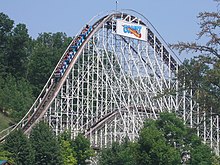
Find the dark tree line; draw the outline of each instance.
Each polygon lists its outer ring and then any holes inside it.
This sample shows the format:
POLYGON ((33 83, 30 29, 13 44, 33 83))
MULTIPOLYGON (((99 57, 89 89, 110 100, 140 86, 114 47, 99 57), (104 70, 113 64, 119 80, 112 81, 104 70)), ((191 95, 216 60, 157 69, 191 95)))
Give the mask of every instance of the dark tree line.
MULTIPOLYGON (((97 157, 98 159, 98 164, 103 165, 158 165, 162 164, 173 165, 183 164, 200 165, 220 165, 220 160, 211 151, 210 147, 206 146, 196 134, 194 130, 185 126, 183 122, 173 114, 169 113, 161 113, 159 120, 147 120, 140 132, 140 135, 136 142, 129 142, 127 138, 121 144, 113 143, 111 147, 101 150, 97 157)), ((89 140, 88 140, 81 135, 78 135, 75 139, 71 139, 71 134, 67 131, 56 137, 49 126, 43 122, 41 122, 35 126, 31 132, 28 138, 21 130, 17 130, 11 133, 6 139, 4 143, 0 145, 0 159, 8 160, 13 163, 18 165, 33 164, 70 165, 78 164, 83 165, 87 164, 90 159, 95 156, 95 152, 91 149, 89 140)))
POLYGON ((180 164, 203 165, 219 165, 219 158, 215 157, 211 152, 211 148, 202 143, 201 139, 196 135, 195 131, 185 126, 183 122, 173 114, 169 113, 163 113, 158 120, 147 120, 143 128, 140 132, 140 136, 137 142, 130 142, 126 139, 122 144, 114 143, 111 148, 105 149, 101 152, 100 159, 100 164, 103 165, 161 165, 176 165, 180 164))
POLYGON ((78 135, 74 140, 70 138, 70 132, 65 132, 57 137, 56 137, 51 129, 48 125, 43 122, 41 122, 35 126, 31 132, 29 138, 20 130, 17 130, 11 133, 6 139, 4 143, 0 145, 0 160, 4 159, 8 160, 12 163, 18 165, 25 165, 36 164, 43 165, 41 164, 56 165, 77 165, 75 164, 85 165, 87 160, 89 160, 91 156, 94 156, 94 151, 90 147, 90 143, 83 135, 78 135))
POLYGON ((66 48, 72 39, 65 34, 60 32, 54 33, 41 33, 36 39, 32 39, 29 35, 25 24, 20 24, 14 25, 14 21, 9 18, 6 14, 0 12, 0 90, 0 112, 5 114, 12 118, 15 123, 27 112, 34 100, 40 92, 66 48))

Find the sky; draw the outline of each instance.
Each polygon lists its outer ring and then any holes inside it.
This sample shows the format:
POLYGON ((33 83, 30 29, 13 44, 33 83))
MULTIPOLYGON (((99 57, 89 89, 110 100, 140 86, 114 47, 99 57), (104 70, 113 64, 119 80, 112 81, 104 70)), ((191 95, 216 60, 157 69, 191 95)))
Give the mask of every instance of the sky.
MULTIPOLYGON (((8 15, 10 19, 14 20, 15 24, 22 23, 26 24, 29 34, 32 38, 36 38, 41 33, 46 32, 50 32, 54 33, 59 32, 65 32, 69 36, 73 36, 92 18, 96 15, 102 12, 107 12, 112 10, 116 10, 116 0, 0 0, 0 11, 8 15)), ((197 18, 199 12, 210 11, 217 11, 217 4, 212 0, 118 0, 117 10, 124 9, 132 9, 144 15, 153 25, 167 43, 171 44, 176 43, 179 41, 193 41, 196 39, 196 35, 199 31, 199 21, 197 18)), ((190 55, 185 55, 184 57, 180 57, 180 59, 190 58, 190 55)))

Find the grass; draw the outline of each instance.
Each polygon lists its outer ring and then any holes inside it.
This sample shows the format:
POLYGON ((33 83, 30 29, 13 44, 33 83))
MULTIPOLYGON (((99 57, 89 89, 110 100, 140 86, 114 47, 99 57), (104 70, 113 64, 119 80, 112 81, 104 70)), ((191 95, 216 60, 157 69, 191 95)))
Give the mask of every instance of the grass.
POLYGON ((5 116, 5 115, 0 112, 0 132, 5 129, 9 127, 11 125, 9 125, 11 121, 11 119, 10 118, 5 116))

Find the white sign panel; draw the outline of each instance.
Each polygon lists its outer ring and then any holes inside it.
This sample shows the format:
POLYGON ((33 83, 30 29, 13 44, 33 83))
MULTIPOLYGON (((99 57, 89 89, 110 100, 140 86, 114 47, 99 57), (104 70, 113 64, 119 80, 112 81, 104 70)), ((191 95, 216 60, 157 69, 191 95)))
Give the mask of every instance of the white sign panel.
POLYGON ((141 40, 145 40, 146 42, 147 38, 146 33, 146 28, 145 26, 133 23, 131 23, 121 20, 117 20, 116 25, 116 32, 117 34, 133 38, 141 40))

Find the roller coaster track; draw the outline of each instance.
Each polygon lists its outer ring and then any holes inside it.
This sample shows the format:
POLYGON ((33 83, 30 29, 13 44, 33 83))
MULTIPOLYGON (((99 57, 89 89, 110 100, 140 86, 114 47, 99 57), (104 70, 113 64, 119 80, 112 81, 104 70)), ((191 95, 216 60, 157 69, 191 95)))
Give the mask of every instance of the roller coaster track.
MULTIPOLYGON (((199 112, 199 107, 192 99, 192 91, 179 91, 180 82, 175 77, 179 70, 179 62, 178 58, 171 54, 172 52, 167 45, 147 19, 142 15, 138 13, 129 14, 122 12, 113 12, 103 16, 95 22, 91 24, 91 29, 78 46, 77 49, 73 49, 78 37, 82 34, 82 31, 75 37, 65 51, 40 94, 32 106, 19 123, 0 132, 0 141, 4 141, 8 134, 14 130, 20 128, 27 134, 29 134, 34 125, 41 120, 47 115, 51 118, 54 114, 47 113, 49 109, 55 110, 56 108, 62 106, 59 101, 71 99, 73 103, 77 99, 76 110, 73 110, 74 104, 66 103, 66 108, 63 108, 66 117, 69 121, 62 120, 58 127, 57 120, 62 119, 62 115, 55 115, 56 120, 55 125, 56 133, 64 131, 61 127, 66 126, 68 130, 68 122, 71 123, 71 127, 72 133, 83 132, 85 136, 89 137, 92 143, 97 145, 100 138, 101 147, 108 145, 108 141, 119 140, 128 135, 132 141, 137 138, 139 130, 146 118, 157 118, 158 113, 166 110, 175 112, 191 127, 196 127, 198 135, 213 148, 217 155, 219 154, 219 119, 218 115, 210 115, 203 112, 199 112), (146 27, 147 34, 146 41, 141 41, 124 36, 116 34, 116 20, 121 20, 146 27), (71 50, 76 50, 70 60, 65 70, 59 78, 55 76, 57 72, 67 55, 71 50), (63 89, 69 90, 67 79, 76 82, 75 88, 72 84, 71 97, 64 97, 60 94, 63 89), (69 75, 74 75, 74 66, 80 65, 79 60, 83 56, 82 72, 78 73, 70 79, 69 75), (85 59, 85 51, 92 52, 89 63, 85 59), (175 90, 175 96, 163 94, 167 89, 170 91, 175 90), (86 107, 87 113, 83 114, 84 109, 79 106, 86 107), (69 106, 72 106, 71 115, 68 111, 69 106), (84 90, 83 84, 87 86, 86 93, 84 90), (160 95, 159 99, 155 99, 158 93, 160 95), (135 14, 143 18, 138 18, 135 14), (101 138, 96 137, 100 134, 101 138), (55 107, 51 106, 55 103, 55 107)), ((53 125, 52 119, 48 119, 50 125, 53 125)))
MULTIPOLYGON (((105 123, 110 122, 112 121, 112 117, 113 119, 116 115, 120 115, 120 114, 119 110, 116 110, 107 114, 102 118, 95 123, 92 124, 89 128, 84 134, 86 137, 90 135, 90 134, 96 130, 97 130, 104 126, 105 123)), ((142 109, 141 107, 140 109, 142 109)), ((126 111, 125 109, 124 111, 126 111)))
POLYGON ((119 111, 117 110, 114 111, 108 114, 92 125, 90 126, 89 131, 88 129, 84 135, 87 136, 93 132, 95 130, 96 130, 104 125, 104 123, 109 122, 107 121, 111 121, 111 120, 114 116, 119 114, 119 111))
POLYGON ((0 141, 3 141, 8 134, 10 132, 18 128, 22 128, 22 130, 26 133, 28 133, 31 129, 43 116, 50 105, 51 103, 57 95, 65 80, 78 57, 82 51, 83 48, 85 44, 91 37, 99 28, 106 21, 114 15, 109 15, 100 20, 93 25, 93 29, 86 39, 82 44, 75 55, 74 59, 73 59, 65 73, 58 83, 56 85, 53 77, 56 69, 63 58, 63 57, 67 52, 70 48, 72 44, 73 46, 74 38, 61 58, 53 72, 40 94, 30 109, 27 113, 21 120, 18 124, 12 127, 9 127, 9 129, 4 130, 1 132, 4 136, 1 137, 0 141), (4 135, 5 133, 6 131, 6 135, 4 135))
MULTIPOLYGON (((27 113, 18 124, 5 130, 7 133, 12 131, 17 128, 21 127, 24 132, 28 133, 31 129, 37 122, 37 121, 41 119, 52 102, 57 95, 59 91, 67 77, 70 71, 81 52, 85 44, 91 37, 102 25, 113 17, 119 17, 120 19, 120 14, 112 14, 104 17, 98 21, 93 25, 93 29, 92 31, 81 46, 80 47, 75 56, 73 60, 69 66, 61 80, 56 84, 55 83, 53 77, 55 71, 58 66, 58 65, 63 57, 70 48, 74 41, 75 40, 72 41, 61 58, 49 79, 43 89, 39 96, 36 100, 33 105, 27 113)), ((149 29, 149 32, 148 39, 151 46, 154 46, 153 42, 154 40, 154 36, 153 32, 149 29)), ((166 62, 168 65, 169 63, 168 59, 169 55, 168 51, 164 48, 163 49, 163 58, 166 62)), ((159 52, 161 48, 161 43, 156 37, 156 51, 159 52)), ((171 62, 171 68, 175 70, 177 63, 172 57, 171 62)), ((3 136, 0 140, 4 140, 5 136, 3 136)), ((144 23, 141 24, 145 25, 144 23)))

